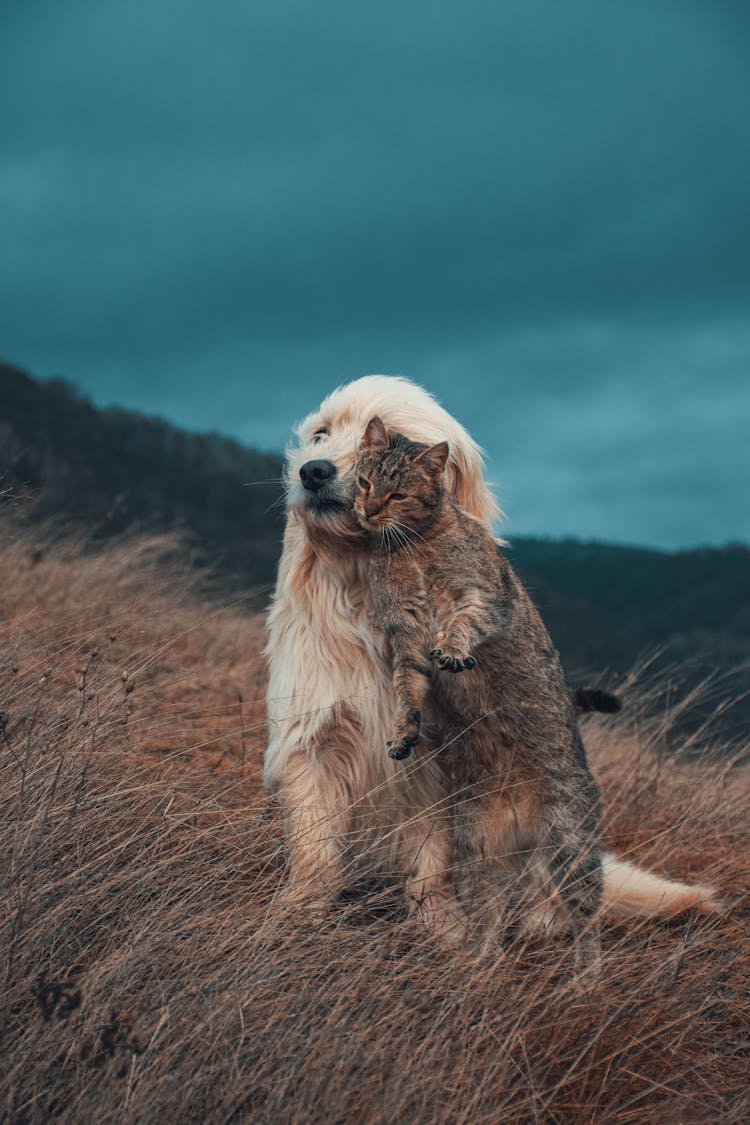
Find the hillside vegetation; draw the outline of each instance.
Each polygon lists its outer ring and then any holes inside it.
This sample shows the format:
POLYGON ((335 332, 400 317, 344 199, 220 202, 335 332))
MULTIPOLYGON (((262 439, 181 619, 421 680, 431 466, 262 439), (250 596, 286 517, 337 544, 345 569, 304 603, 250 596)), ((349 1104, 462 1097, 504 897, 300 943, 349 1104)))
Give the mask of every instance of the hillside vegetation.
POLYGON ((552 629, 559 647, 572 663, 589 668, 614 667, 622 670, 649 649, 668 644, 672 659, 728 669, 750 659, 750 551, 743 545, 667 552, 570 540, 513 539, 509 555, 527 582, 552 629))
POLYGON ((100 539, 129 529, 163 529, 177 526, 190 534, 194 560, 231 572, 242 583, 272 583, 282 530, 279 508, 281 458, 242 447, 241 443, 213 434, 191 434, 157 418, 119 409, 98 410, 68 382, 57 378, 42 382, 11 366, 0 364, 0 491, 10 489, 20 516, 33 522, 55 521, 80 524, 100 539))
MULTIPOLYGON (((4 488, 16 501, 15 512, 26 521, 77 522, 100 538, 128 529, 167 529, 176 525, 190 534, 192 558, 224 576, 225 587, 241 591, 251 584, 271 588, 281 539, 281 458, 253 451, 218 435, 189 434, 162 421, 130 411, 97 409, 63 380, 37 381, 15 367, 0 364, 0 495, 4 488)), ((643 653, 667 646, 663 664, 678 661, 687 690, 712 669, 727 671, 750 659, 750 552, 744 545, 671 553, 582 542, 513 538, 510 554, 539 605, 570 672, 626 671, 643 653)))
POLYGON ((724 916, 660 925, 605 926, 602 984, 585 989, 570 981, 567 942, 531 945, 509 939, 448 955, 432 947, 405 917, 397 874, 353 891, 319 924, 284 909, 276 899, 285 875, 279 813, 259 785, 264 738, 262 625, 242 597, 224 604, 200 595, 167 539, 82 547, 4 524, 0 538, 0 922, 0 1117, 11 1122, 225 1121, 432 1125, 436 1123, 745 1122, 750 1118, 750 840, 748 772, 720 752, 689 760, 669 746, 675 719, 689 719, 690 700, 679 706, 636 673, 623 683, 627 709, 619 716, 586 720, 584 736, 604 800, 606 841, 622 855, 673 877, 716 882, 730 907, 724 916))

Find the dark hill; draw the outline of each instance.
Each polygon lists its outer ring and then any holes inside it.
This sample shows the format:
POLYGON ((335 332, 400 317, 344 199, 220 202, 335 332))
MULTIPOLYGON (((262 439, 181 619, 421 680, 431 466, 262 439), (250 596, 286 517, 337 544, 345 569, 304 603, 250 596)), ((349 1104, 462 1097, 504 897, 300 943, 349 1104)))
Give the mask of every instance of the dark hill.
POLYGON ((97 409, 66 380, 39 381, 10 365, 0 365, 0 489, 10 487, 15 498, 33 497, 33 505, 19 505, 27 518, 82 521, 99 537, 136 527, 159 528, 178 526, 190 533, 201 556, 252 583, 271 583, 279 550, 282 526, 277 506, 268 511, 280 495, 281 458, 242 447, 240 443, 215 434, 200 435, 186 432, 159 419, 120 409, 97 409))
MULTIPOLYGON (((58 379, 40 382, 13 366, 0 365, 0 489, 10 489, 14 498, 34 497, 33 503, 17 505, 26 519, 83 521, 98 537, 135 527, 183 527, 196 543, 196 557, 219 565, 236 583, 271 584, 281 538, 279 457, 250 450, 235 441, 215 435, 190 434, 163 421, 120 409, 98 410, 69 383, 58 379)), ((743 545, 671 553, 567 540, 516 539, 509 552, 543 612, 566 663, 571 671, 626 670, 646 651, 667 645, 670 658, 694 669, 729 668, 750 657, 750 551, 743 545)))
POLYGON ((626 668, 647 650, 668 644, 672 659, 729 668, 750 657, 750 550, 739 543, 719 549, 705 548, 669 553, 645 549, 568 540, 520 539, 513 541, 509 555, 526 581, 568 661, 587 668, 626 668))

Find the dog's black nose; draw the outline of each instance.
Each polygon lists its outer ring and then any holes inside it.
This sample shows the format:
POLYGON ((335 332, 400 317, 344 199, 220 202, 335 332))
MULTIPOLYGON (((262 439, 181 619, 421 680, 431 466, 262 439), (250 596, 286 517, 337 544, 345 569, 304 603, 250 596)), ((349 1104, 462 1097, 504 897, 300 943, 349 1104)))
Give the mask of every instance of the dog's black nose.
POLYGON ((308 461, 300 468, 299 473, 304 488, 313 492, 317 491, 328 481, 334 478, 337 470, 335 464, 329 460, 321 459, 308 461))

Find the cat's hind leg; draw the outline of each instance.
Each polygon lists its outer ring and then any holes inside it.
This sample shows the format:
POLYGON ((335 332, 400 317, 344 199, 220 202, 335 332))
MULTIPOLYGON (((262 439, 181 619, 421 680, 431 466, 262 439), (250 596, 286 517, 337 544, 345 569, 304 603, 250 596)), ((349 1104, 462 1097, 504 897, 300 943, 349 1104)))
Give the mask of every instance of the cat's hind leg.
POLYGON ((529 853, 515 853, 512 865, 517 877, 517 931, 521 937, 533 940, 553 937, 568 930, 566 912, 552 882, 548 865, 535 848, 529 853))
POLYGON ((602 860, 598 841, 588 832, 574 823, 565 809, 560 811, 549 827, 545 839, 537 851, 548 870, 552 884, 568 916, 575 946, 576 971, 597 970, 601 953, 599 915, 603 884, 602 860))

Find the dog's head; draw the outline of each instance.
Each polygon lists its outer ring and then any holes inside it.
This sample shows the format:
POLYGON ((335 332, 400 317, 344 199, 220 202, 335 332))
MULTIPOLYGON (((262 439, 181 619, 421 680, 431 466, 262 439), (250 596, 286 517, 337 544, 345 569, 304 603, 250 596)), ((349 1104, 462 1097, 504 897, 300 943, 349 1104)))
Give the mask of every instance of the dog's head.
POLYGON ((328 537, 345 538, 359 537, 362 533, 352 511, 355 490, 354 467, 360 442, 370 419, 377 414, 388 429, 400 432, 415 441, 431 445, 448 440, 451 455, 446 470, 446 483, 457 503, 467 512, 488 525, 500 512, 484 478, 481 450, 464 429, 428 392, 405 378, 370 374, 337 389, 296 428, 297 442, 287 450, 287 506, 310 532, 328 537))

